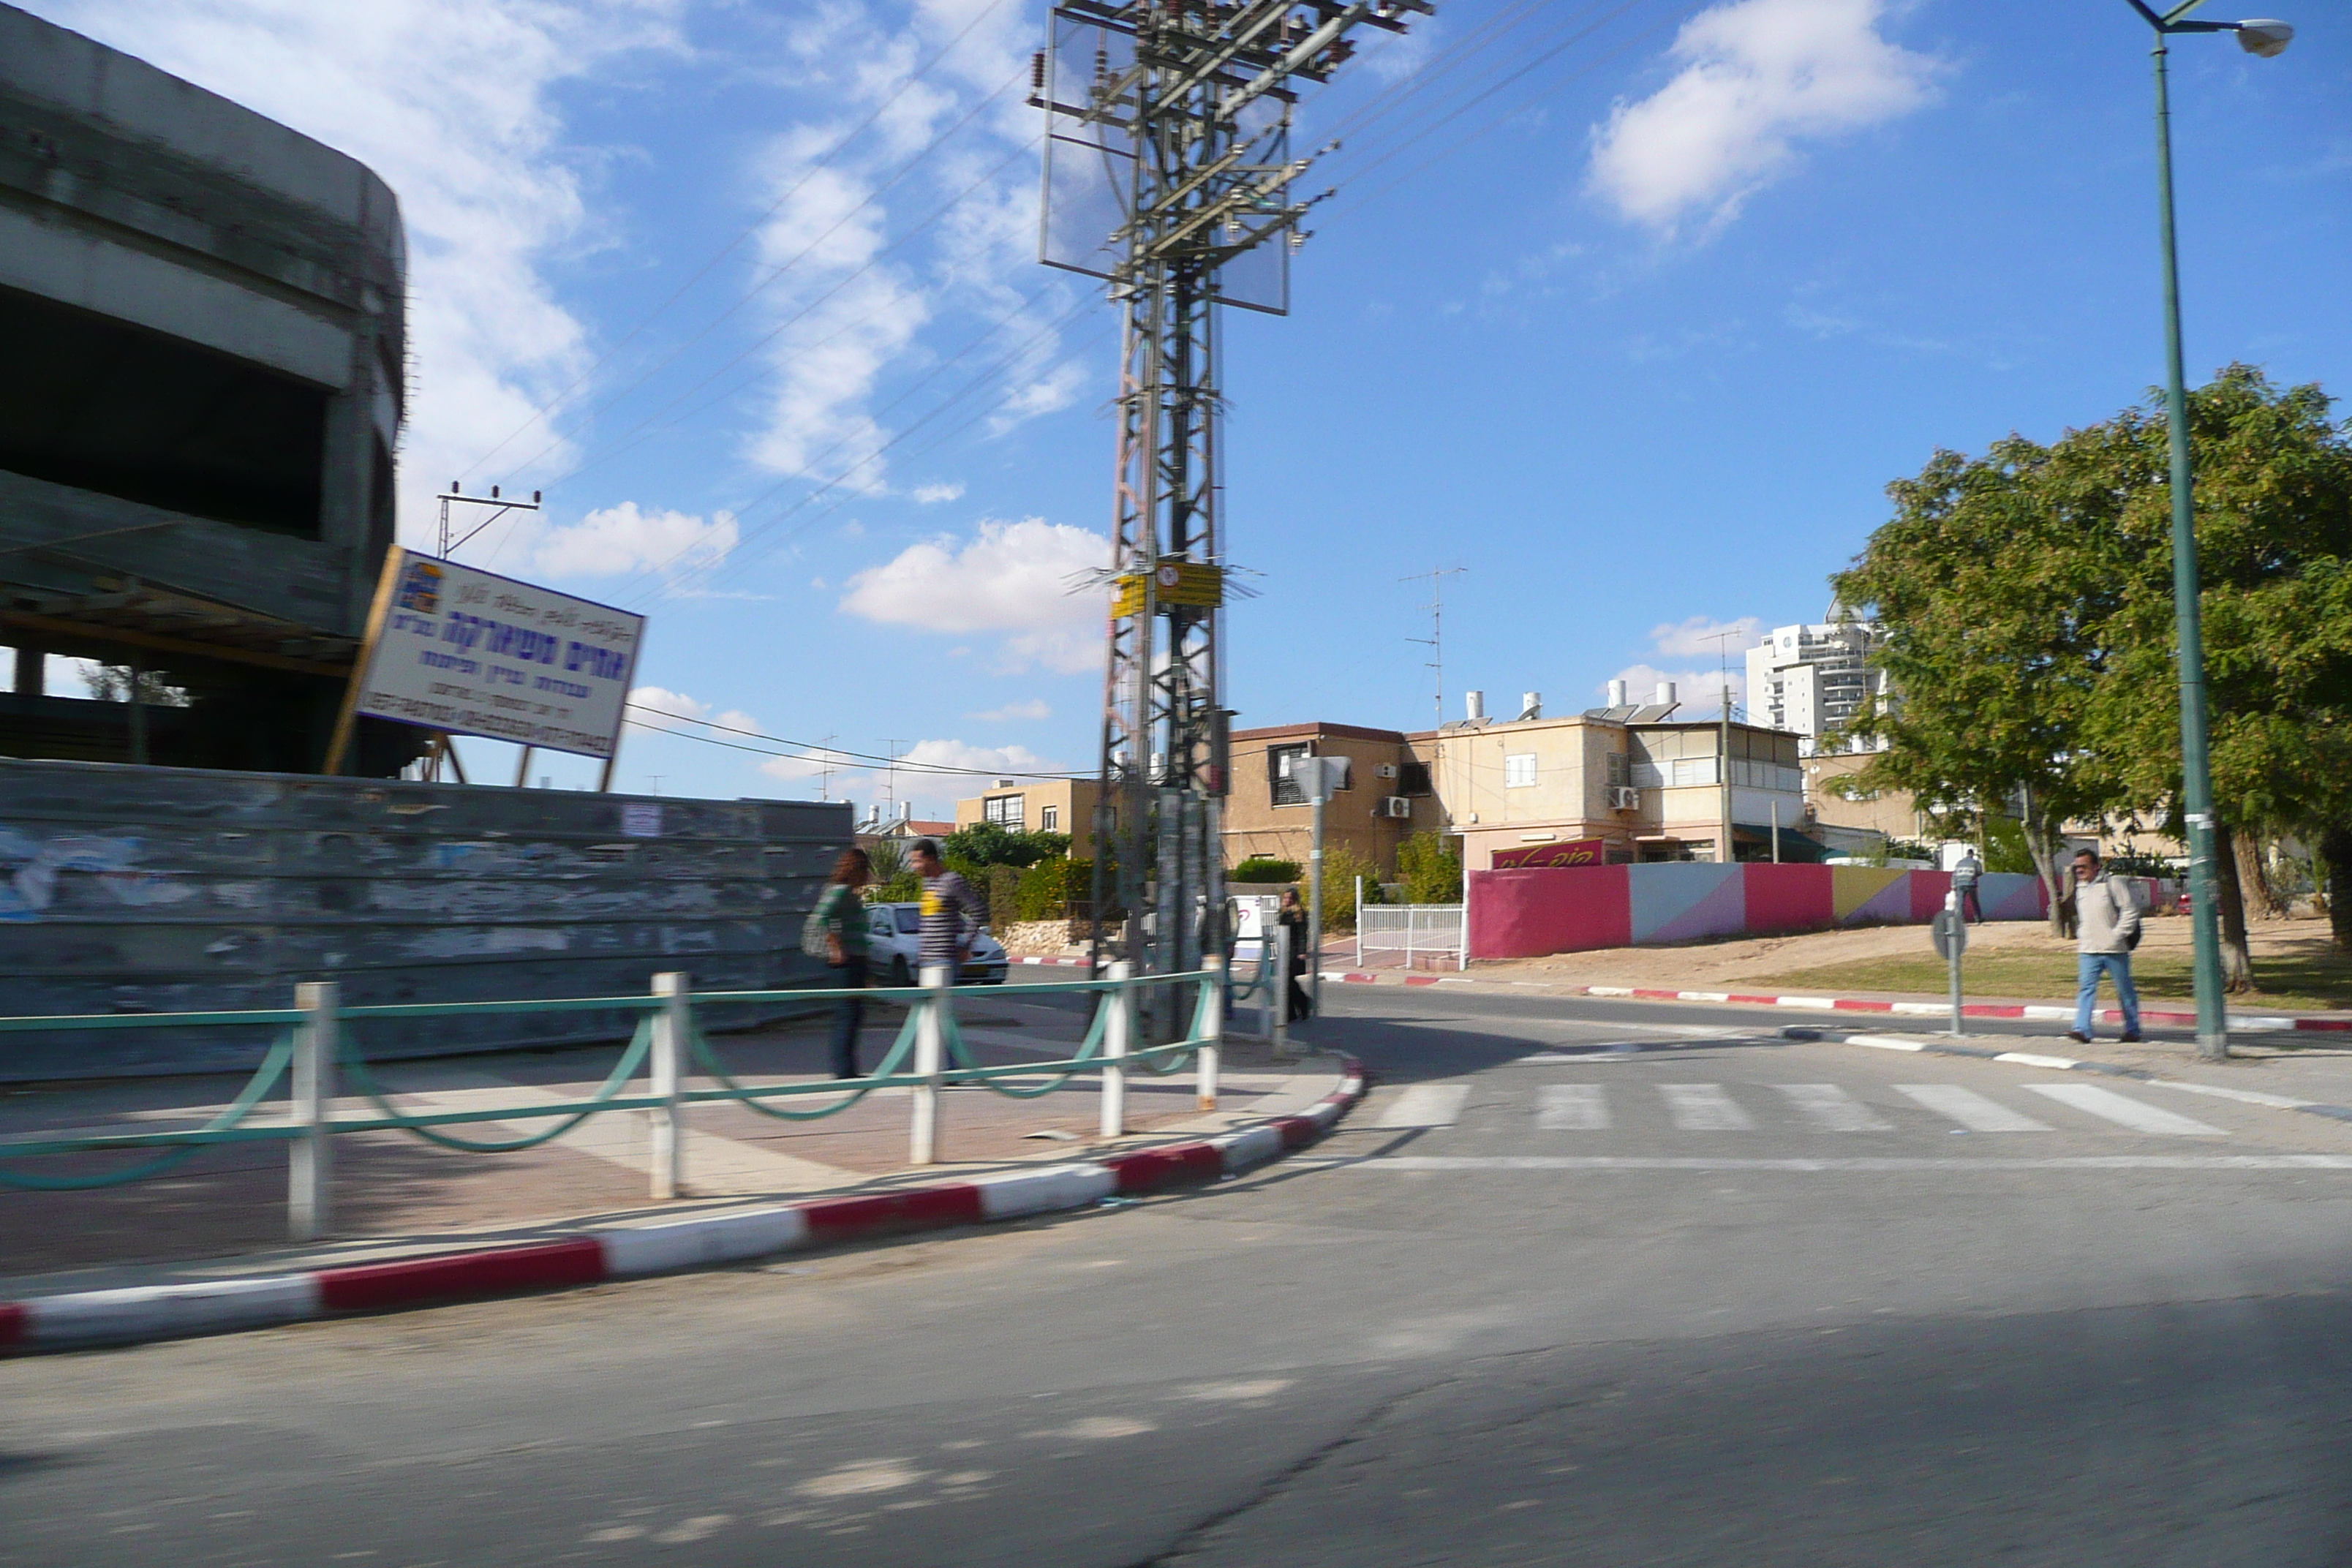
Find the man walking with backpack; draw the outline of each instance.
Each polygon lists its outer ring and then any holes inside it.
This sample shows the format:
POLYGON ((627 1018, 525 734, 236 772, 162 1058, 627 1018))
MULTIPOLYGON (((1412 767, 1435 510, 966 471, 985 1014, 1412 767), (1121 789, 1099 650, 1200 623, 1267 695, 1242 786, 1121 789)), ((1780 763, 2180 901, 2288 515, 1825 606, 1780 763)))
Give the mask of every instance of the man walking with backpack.
POLYGON ((964 878, 944 866, 937 842, 923 837, 910 845, 908 861, 921 881, 919 963, 925 969, 938 965, 947 966, 951 985, 960 976, 985 912, 964 878))
POLYGON ((2137 1043, 2142 1038, 2137 994, 2131 973, 2130 956, 2141 937, 2141 914, 2130 889, 2104 873, 2096 852, 2086 848, 2077 852, 2073 866, 2078 933, 2078 992, 2076 1021, 2068 1037, 2078 1043, 2091 1043, 2099 981, 2103 973, 2112 978, 2123 1016, 2123 1043, 2137 1043))

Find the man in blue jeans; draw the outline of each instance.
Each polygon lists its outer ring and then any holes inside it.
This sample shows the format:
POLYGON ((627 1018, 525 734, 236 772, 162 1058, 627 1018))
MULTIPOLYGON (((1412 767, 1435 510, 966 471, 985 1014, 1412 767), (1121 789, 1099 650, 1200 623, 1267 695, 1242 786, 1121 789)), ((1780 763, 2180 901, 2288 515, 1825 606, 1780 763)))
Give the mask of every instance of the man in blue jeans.
POLYGON ((2136 988, 2130 973, 2130 953, 2139 941, 2141 914, 2130 889, 2103 873, 2099 856, 2088 848, 2077 852, 2073 866, 2078 933, 2078 990, 2076 1021, 2068 1037, 2078 1043, 2091 1043, 2098 985, 2102 974, 2111 975, 2123 1016, 2125 1044, 2142 1039, 2136 988))

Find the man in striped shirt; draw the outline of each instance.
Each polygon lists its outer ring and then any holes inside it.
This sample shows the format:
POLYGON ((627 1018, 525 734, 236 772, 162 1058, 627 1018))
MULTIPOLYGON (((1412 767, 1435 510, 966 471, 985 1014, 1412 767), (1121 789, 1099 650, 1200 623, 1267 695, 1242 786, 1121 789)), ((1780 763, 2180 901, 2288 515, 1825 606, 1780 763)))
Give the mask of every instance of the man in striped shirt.
POLYGON ((909 863, 922 882, 919 959, 920 966, 947 965, 950 984, 959 977, 982 919, 982 910, 964 878, 943 866, 936 841, 925 837, 915 841, 908 850, 909 863))

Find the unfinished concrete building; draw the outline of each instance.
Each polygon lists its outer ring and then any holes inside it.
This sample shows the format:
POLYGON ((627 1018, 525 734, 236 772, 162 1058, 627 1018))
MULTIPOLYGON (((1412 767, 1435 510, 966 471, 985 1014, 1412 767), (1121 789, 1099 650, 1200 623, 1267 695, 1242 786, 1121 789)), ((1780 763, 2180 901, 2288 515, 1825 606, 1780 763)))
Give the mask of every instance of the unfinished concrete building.
MULTIPOLYGON (((145 63, 0 3, 0 644, 13 650, 13 679, 0 696, 0 755, 316 773, 394 523, 394 468, 404 405, 404 239, 394 192, 359 162, 145 63), (65 658, 109 666, 112 701, 58 669, 65 658)), ((417 731, 366 722, 352 773, 389 775, 415 752, 417 731)))

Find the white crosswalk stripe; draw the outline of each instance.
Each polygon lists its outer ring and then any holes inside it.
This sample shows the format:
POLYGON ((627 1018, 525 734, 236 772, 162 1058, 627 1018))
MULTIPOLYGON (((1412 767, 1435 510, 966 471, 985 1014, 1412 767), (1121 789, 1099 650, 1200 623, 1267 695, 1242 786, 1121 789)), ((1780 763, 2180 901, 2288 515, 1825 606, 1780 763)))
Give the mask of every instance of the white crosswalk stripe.
POLYGON ((1606 1129, 1612 1124, 1603 1086, 1593 1084, 1555 1084, 1541 1087, 1536 1124, 1542 1131, 1595 1131, 1606 1129))
POLYGON ((1698 1083, 1663 1083, 1656 1086, 1665 1100, 1676 1129, 1686 1131, 1751 1131, 1755 1124, 1748 1113, 1734 1101, 1721 1085, 1698 1083))
POLYGON ((2070 1107, 2139 1132, 2162 1135, 2227 1136, 2223 1130, 2095 1085, 2032 1083, 2020 1086, 2070 1107))
POLYGON ((1459 1117, 1471 1088, 1467 1083, 1417 1084, 1406 1088, 1377 1120, 1375 1126, 1394 1129, 1450 1127, 1459 1117))
POLYGON ((1782 1083, 1774 1086, 1791 1104, 1813 1131, 1833 1132, 1890 1131, 1890 1125, 1838 1085, 1782 1083))
POLYGON ((1975 1132, 2045 1132, 2054 1131, 2049 1126, 1964 1087, 1948 1084, 1898 1084, 1891 1086, 1900 1094, 1975 1132))

